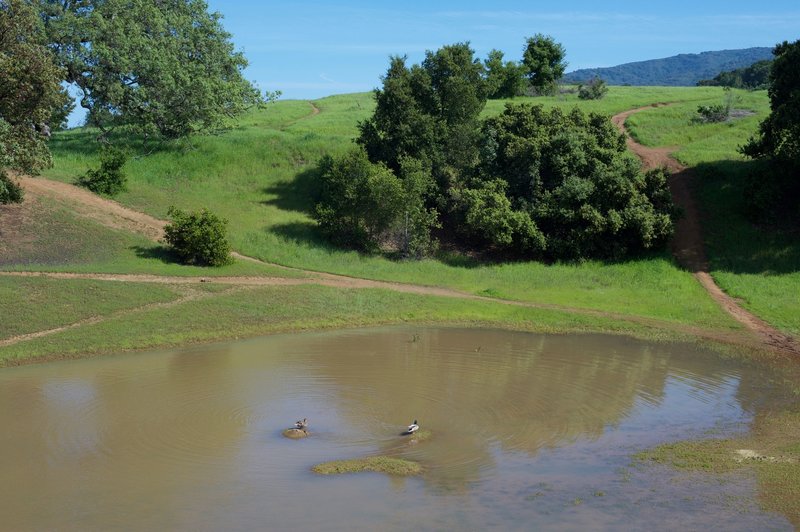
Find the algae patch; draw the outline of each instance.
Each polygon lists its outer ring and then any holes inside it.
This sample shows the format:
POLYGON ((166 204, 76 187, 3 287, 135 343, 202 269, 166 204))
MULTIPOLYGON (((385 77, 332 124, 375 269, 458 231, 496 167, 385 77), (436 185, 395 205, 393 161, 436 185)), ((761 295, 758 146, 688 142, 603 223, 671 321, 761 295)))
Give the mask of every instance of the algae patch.
POLYGON ((738 438, 672 442, 635 454, 637 460, 662 464, 685 470, 704 471, 714 474, 721 474, 741 468, 751 468, 755 473, 759 487, 759 502, 764 509, 784 514, 795 527, 800 528, 800 429, 800 411, 779 411, 760 414, 755 418, 750 434, 738 438))
POLYGON ((374 456, 365 458, 330 461, 313 466, 312 471, 318 474, 326 475, 365 472, 378 472, 394 476, 410 476, 417 475, 422 473, 422 468, 420 464, 415 462, 403 459, 384 456, 374 456))

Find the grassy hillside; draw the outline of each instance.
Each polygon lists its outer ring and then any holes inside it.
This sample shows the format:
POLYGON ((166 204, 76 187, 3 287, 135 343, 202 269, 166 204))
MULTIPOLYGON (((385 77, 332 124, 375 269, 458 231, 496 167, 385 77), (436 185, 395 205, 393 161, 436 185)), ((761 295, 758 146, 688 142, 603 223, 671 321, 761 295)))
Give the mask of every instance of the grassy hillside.
MULTIPOLYGON (((615 263, 542 264, 531 262, 489 264, 448 251, 425 261, 394 261, 379 255, 368 256, 332 247, 320 238, 310 214, 316 162, 323 154, 347 151, 357 132, 357 123, 372 112, 372 94, 333 96, 316 101, 282 101, 242 118, 234 129, 223 134, 193 138, 191 143, 142 148, 127 140, 139 153, 126 165, 130 189, 116 198, 123 204, 162 218, 171 204, 184 208, 207 207, 229 219, 233 245, 238 251, 276 264, 367 278, 448 287, 482 296, 618 314, 675 324, 664 334, 674 337, 679 328, 701 327, 726 333, 740 329, 666 253, 615 263)), ((76 289, 50 278, 33 287, 18 278, 4 278, 3 289, 23 294, 51 290, 66 305, 85 306, 94 312, 40 313, 35 299, 14 325, 0 324, 0 338, 71 323, 99 314, 102 321, 0 349, 0 359, 151 347, 281 330, 408 321, 470 322, 551 331, 604 330, 651 336, 662 334, 647 326, 606 316, 513 307, 496 303, 388 293, 382 290, 349 290, 315 287, 246 287, 217 284, 196 286, 190 292, 175 286, 143 290, 138 283, 128 282, 114 291, 74 303, 76 289), (128 299, 131 305, 114 308, 104 301, 128 299), (42 314, 41 320, 23 317, 42 314)), ((769 241, 738 217, 732 233, 727 207, 732 201, 729 173, 741 165, 735 150, 754 130, 768 108, 764 92, 742 93, 740 107, 757 113, 727 124, 695 125, 690 122, 697 105, 721 102, 721 88, 614 87, 603 101, 579 101, 575 95, 517 100, 570 109, 573 105, 607 114, 660 102, 677 102, 674 106, 654 108, 629 118, 635 134, 643 143, 680 147, 678 155, 686 164, 710 165, 718 179, 706 190, 712 256, 718 281, 762 316, 788 331, 797 331, 797 304, 790 295, 798 293, 796 249, 789 240, 769 241), (776 270, 744 273, 745 254, 766 264, 781 264, 776 270), (740 266, 723 268, 725 260, 740 266)), ((190 268, 174 264, 163 246, 124 232, 110 229, 72 213, 67 202, 43 198, 27 204, 28 216, 2 214, 4 223, 17 219, 19 239, 1 242, 0 270, 125 273, 145 273, 175 276, 242 275, 281 276, 300 274, 242 261, 222 269, 190 268)), ((98 160, 93 131, 82 129, 58 133, 52 142, 56 166, 46 173, 49 178, 70 182, 98 160)), ((483 114, 499 113, 506 102, 492 101, 483 114)))
POLYGON ((640 113, 629 118, 628 123, 639 141, 650 146, 676 146, 676 157, 685 164, 695 168, 697 197, 705 214, 704 225, 707 252, 711 263, 711 272, 716 281, 726 292, 741 300, 746 308, 777 327, 794 335, 800 334, 800 235, 782 232, 770 227, 759 227, 747 221, 744 206, 744 184, 747 174, 756 170, 754 163, 746 160, 736 151, 736 147, 745 143, 769 111, 769 103, 764 91, 737 93, 740 98, 737 108, 752 111, 753 115, 725 123, 697 125, 690 122, 697 108, 691 104, 681 104, 640 113))
MULTIPOLYGON (((329 97, 315 102, 283 101, 243 118, 235 129, 223 135, 195 138, 193 148, 173 146, 130 162, 126 168, 130 177, 129 191, 119 196, 120 202, 161 218, 172 203, 184 208, 208 207, 230 220, 234 248, 248 255, 279 264, 360 277, 450 287, 477 294, 519 300, 628 313, 688 323, 727 327, 733 326, 688 274, 676 267, 666 253, 628 262, 542 265, 538 263, 480 264, 466 257, 448 254, 420 262, 396 262, 380 256, 368 256, 331 247, 320 238, 310 215, 315 163, 324 153, 338 153, 351 147, 357 122, 369 116, 373 106, 371 93, 329 97)), ((575 105, 607 114, 660 101, 689 101, 691 105, 714 100, 720 90, 716 88, 639 89, 617 88, 604 100, 583 102, 574 95, 526 100, 550 106, 570 108, 575 105)), ((77 130, 59 134, 53 143, 56 165, 47 176, 69 182, 97 160, 90 141, 93 131, 77 130)), ((500 112, 505 102, 495 101, 487 105, 486 115, 500 112)))

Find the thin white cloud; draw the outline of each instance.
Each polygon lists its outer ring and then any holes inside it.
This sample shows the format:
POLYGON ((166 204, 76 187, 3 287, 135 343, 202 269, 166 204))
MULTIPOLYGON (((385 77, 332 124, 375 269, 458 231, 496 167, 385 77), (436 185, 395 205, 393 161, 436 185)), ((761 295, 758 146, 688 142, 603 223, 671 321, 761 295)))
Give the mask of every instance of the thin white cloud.
POLYGON ((571 11, 546 13, 529 11, 447 11, 432 14, 433 17, 452 18, 469 18, 496 19, 513 21, 528 20, 575 22, 603 22, 618 21, 622 22, 639 21, 649 21, 658 20, 655 16, 615 13, 589 12, 581 12, 571 11))

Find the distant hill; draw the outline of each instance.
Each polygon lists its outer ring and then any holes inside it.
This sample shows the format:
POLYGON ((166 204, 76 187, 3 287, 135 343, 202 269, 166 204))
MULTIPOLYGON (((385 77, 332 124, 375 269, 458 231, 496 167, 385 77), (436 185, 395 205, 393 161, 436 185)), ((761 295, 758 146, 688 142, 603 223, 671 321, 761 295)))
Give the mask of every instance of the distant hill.
POLYGON ((749 66, 758 61, 772 58, 771 47, 754 47, 745 49, 702 52, 698 54, 681 54, 666 58, 634 62, 606 68, 582 69, 565 74, 562 81, 568 83, 580 83, 599 75, 609 85, 694 86, 701 80, 713 78, 724 71, 730 71, 749 66))

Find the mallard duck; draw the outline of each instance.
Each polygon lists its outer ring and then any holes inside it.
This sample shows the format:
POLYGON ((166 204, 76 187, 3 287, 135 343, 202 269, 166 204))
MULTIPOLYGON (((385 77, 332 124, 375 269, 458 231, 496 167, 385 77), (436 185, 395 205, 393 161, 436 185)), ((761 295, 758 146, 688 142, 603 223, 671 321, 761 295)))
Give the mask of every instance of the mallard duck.
POLYGON ((303 420, 299 420, 295 422, 295 427, 298 429, 304 429, 307 427, 308 423, 306 418, 301 419, 303 420))
POLYGON ((412 433, 418 430, 419 430, 419 425, 417 424, 417 420, 415 419, 412 424, 411 424, 407 427, 407 431, 408 433, 412 433))

